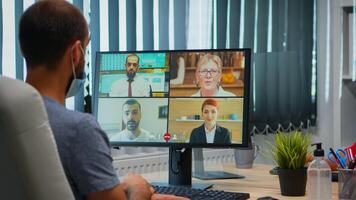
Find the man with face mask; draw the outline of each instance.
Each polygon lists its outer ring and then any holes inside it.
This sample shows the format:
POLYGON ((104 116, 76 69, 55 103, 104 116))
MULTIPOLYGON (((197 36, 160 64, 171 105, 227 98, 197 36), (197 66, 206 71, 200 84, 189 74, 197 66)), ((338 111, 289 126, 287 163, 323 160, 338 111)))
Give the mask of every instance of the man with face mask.
POLYGON ((94 117, 88 114, 67 110, 64 105, 66 97, 75 95, 83 83, 85 48, 89 42, 88 27, 85 19, 79 10, 66 1, 55 1, 43 0, 35 3, 24 12, 20 20, 19 31, 19 38, 21 49, 27 65, 27 76, 26 81, 35 88, 43 97, 49 120, 56 142, 60 158, 69 183, 76 199, 98 199, 102 200, 132 199, 168 198, 179 198, 177 197, 153 194, 153 189, 141 176, 130 174, 120 183, 113 165, 108 138, 99 126, 94 117))
POLYGON ((139 69, 139 57, 135 54, 129 54, 126 59, 125 65, 127 77, 118 80, 112 84, 109 96, 112 97, 147 97, 151 96, 151 88, 150 83, 141 77, 137 76, 137 73, 139 69))
POLYGON ((113 135, 110 139, 112 141, 136 141, 153 142, 155 141, 155 137, 149 132, 139 127, 139 126, 141 119, 141 106, 137 100, 133 99, 129 99, 123 104, 122 108, 123 122, 126 128, 122 131, 113 135))

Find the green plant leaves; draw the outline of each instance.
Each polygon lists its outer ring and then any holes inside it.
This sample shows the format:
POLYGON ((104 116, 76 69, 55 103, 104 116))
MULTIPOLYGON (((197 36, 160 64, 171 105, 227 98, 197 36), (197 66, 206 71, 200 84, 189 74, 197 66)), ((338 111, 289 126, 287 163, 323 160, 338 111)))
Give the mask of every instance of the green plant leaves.
POLYGON ((297 169, 304 168, 307 157, 308 151, 311 141, 310 135, 306 134, 297 131, 293 133, 282 133, 280 132, 276 134, 275 138, 275 142, 272 146, 272 154, 275 162, 280 168, 285 169, 297 169))

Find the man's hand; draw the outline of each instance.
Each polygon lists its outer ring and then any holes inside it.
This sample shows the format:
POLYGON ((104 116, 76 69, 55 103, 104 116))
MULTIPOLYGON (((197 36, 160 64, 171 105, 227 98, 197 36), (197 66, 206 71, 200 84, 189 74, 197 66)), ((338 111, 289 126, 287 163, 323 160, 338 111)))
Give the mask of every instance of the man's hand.
POLYGON ((181 197, 173 195, 157 194, 153 193, 155 192, 153 188, 142 176, 130 173, 128 173, 128 174, 124 180, 122 181, 120 185, 122 185, 125 192, 129 200, 181 200, 188 200, 188 198, 181 197))
POLYGON ((149 200, 153 194, 154 190, 151 186, 142 176, 130 173, 129 172, 127 176, 121 183, 126 193, 129 200, 149 200))
POLYGON ((153 194, 151 198, 151 200, 189 200, 188 198, 176 196, 174 195, 156 194, 153 194))

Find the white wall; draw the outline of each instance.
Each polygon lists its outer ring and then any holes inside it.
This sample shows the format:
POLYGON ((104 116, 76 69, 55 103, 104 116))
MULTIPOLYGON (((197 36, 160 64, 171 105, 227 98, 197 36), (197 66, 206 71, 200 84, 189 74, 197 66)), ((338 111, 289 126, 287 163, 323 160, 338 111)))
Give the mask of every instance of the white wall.
POLYGON ((318 48, 317 52, 318 64, 317 77, 318 81, 317 108, 317 114, 318 118, 317 123, 316 136, 315 140, 321 141, 328 147, 339 147, 356 141, 356 116, 355 112, 356 106, 356 102, 355 98, 352 94, 356 88, 348 86, 348 81, 342 79, 342 66, 347 63, 345 60, 347 53, 342 45, 348 44, 348 34, 343 35, 342 20, 342 7, 347 6, 351 6, 356 3, 352 0, 342 0, 336 1, 330 0, 318 0, 318 48), (329 77, 327 77, 327 62, 330 62, 330 72, 329 77), (327 7, 330 1, 330 8, 329 13, 327 7), (328 12, 330 21, 328 29, 328 12), (327 51, 329 42, 329 53, 327 51), (330 87, 325 87, 328 83, 330 87), (329 39, 327 37, 329 31, 329 39))
MULTIPOLYGON (((333 78, 332 74, 334 74, 332 63, 332 56, 327 54, 327 44, 329 41, 329 49, 333 49, 333 45, 330 41, 330 38, 333 38, 333 33, 331 28, 332 16, 329 17, 329 23, 327 16, 329 12, 327 6, 328 0, 318 0, 317 5, 318 5, 317 12, 317 111, 316 136, 315 140, 323 143, 325 147, 329 147, 334 145, 334 138, 333 134, 334 130, 334 123, 338 120, 337 116, 340 115, 336 112, 334 112, 334 96, 338 96, 337 92, 333 89, 333 78), (330 64, 330 71, 328 79, 327 76, 327 70, 326 66, 327 64, 327 60, 330 64), (329 83, 329 87, 325 86, 329 83), (329 35, 326 33, 329 32, 329 35)), ((332 11, 332 4, 330 0, 330 11, 332 11)))
MULTIPOLYGON (((344 43, 344 48, 343 48, 345 56, 343 60, 343 79, 342 86, 341 109, 341 145, 351 145, 351 143, 356 142, 356 125, 355 121, 356 117, 356 82, 352 81, 353 75, 355 79, 356 71, 356 32, 356 14, 344 13, 343 18, 345 20, 344 25, 346 25, 344 29, 344 38, 347 39, 344 43)), ((356 0, 353 0, 353 4, 356 4, 356 0)))
MULTIPOLYGON (((343 80, 341 74, 341 64, 346 61, 340 59, 348 53, 346 50, 343 55, 341 49, 341 34, 343 30, 341 20, 341 7, 354 5, 354 0, 318 0, 317 3, 317 120, 316 127, 310 129, 314 136, 312 142, 323 142, 323 149, 334 148, 350 144, 356 141, 356 83, 349 80, 343 80), (330 7, 328 12, 328 2, 330 2, 330 7), (328 66, 327 62, 329 62, 329 74, 327 68, 328 66), (328 19, 328 13, 330 14, 328 19), (328 47, 330 51, 327 51, 328 47)), ((273 142, 274 135, 256 135, 254 138, 256 144, 260 146, 261 151, 256 161, 259 163, 272 163, 270 153, 270 148, 266 141, 273 142)), ((348 44, 348 33, 345 37, 345 43, 348 44)))
POLYGON ((356 95, 355 97, 356 89, 356 82, 352 82, 351 80, 345 80, 343 83, 343 94, 341 100, 341 145, 350 145, 354 142, 356 142, 356 95))

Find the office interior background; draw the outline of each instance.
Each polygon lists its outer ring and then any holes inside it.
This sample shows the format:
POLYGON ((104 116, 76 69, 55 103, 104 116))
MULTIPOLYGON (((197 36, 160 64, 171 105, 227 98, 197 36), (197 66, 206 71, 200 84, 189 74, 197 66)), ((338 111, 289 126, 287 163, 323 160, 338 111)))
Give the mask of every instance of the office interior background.
MULTIPOLYGON (((92 85, 95 62, 95 52, 100 51, 167 50, 190 49, 210 49, 251 48, 253 53, 251 65, 252 69, 251 108, 250 130, 256 144, 260 146, 262 151, 269 151, 265 140, 272 140, 273 134, 278 130, 284 131, 298 129, 312 133, 314 140, 323 142, 326 147, 339 147, 355 140, 356 98, 356 41, 356 29, 355 0, 178 0, 69 0, 84 13, 90 27, 91 41, 86 50, 86 71, 88 75, 84 90, 77 96, 66 101, 67 108, 91 113, 93 89, 92 85)), ((22 80, 26 78, 26 65, 22 57, 17 37, 18 33, 18 23, 21 15, 26 8, 35 2, 34 0, 1 0, 0 5, 0 74, 22 80)), ((139 165, 151 155, 163 159, 162 167, 166 166, 166 162, 168 148, 140 148, 121 150, 112 150, 116 162, 123 166, 131 166, 135 159, 139 165)), ((233 151, 222 151, 218 149, 208 151, 206 158, 215 157, 210 161, 219 163, 230 162, 233 158, 233 151)), ((257 157, 257 162, 269 163, 270 161, 262 153, 257 157)), ((119 173, 125 173, 124 169, 119 173)))

